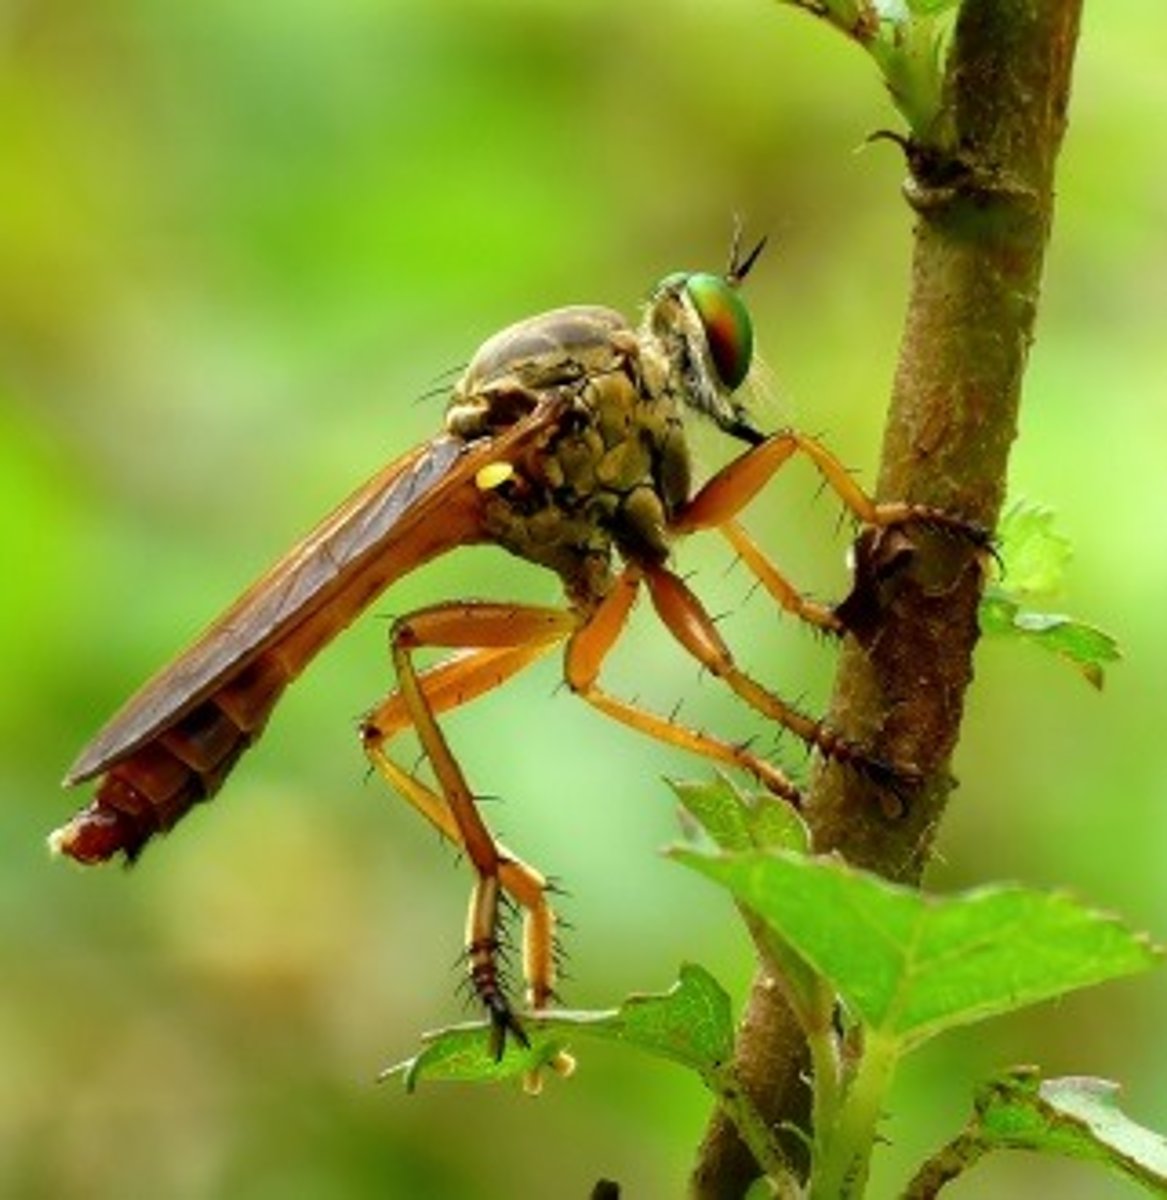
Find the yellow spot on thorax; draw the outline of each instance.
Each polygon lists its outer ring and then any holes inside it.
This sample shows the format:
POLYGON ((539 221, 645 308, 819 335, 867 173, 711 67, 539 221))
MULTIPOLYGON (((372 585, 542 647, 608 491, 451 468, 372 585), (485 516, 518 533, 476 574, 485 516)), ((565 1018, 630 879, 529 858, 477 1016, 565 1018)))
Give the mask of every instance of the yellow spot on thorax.
POLYGON ((478 470, 475 476, 475 483, 480 491, 489 491, 494 490, 511 478, 515 472, 512 464, 504 462, 496 462, 487 464, 478 470))

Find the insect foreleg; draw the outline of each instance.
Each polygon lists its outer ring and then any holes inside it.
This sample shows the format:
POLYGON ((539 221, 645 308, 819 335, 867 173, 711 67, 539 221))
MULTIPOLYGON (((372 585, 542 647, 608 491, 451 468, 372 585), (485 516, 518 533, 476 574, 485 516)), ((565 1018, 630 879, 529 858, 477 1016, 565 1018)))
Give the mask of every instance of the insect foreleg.
POLYGON ((554 991, 554 915, 547 901, 545 877, 497 843, 480 815, 475 800, 434 716, 466 702, 504 682, 564 638, 576 624, 576 617, 564 610, 489 603, 455 603, 423 609, 394 623, 390 647, 400 686, 366 717, 362 725, 363 748, 376 770, 446 836, 464 849, 478 876, 471 898, 467 929, 468 964, 471 980, 493 1023, 495 1052, 501 1054, 507 1032, 524 1042, 525 1036, 503 991, 498 972, 498 912, 500 887, 513 897, 524 911, 523 960, 531 1008, 546 1007, 554 991), (386 740, 407 727, 415 728, 438 782, 438 790, 430 789, 385 754, 386 740), (458 648, 466 651, 420 673, 413 665, 412 652, 424 646, 458 648))
POLYGON ((986 544, 988 539, 982 529, 938 507, 901 501, 878 503, 857 484, 841 461, 817 440, 794 430, 780 430, 728 464, 708 481, 692 499, 679 510, 670 526, 676 533, 686 533, 721 525, 738 515, 784 464, 798 452, 809 458, 826 482, 855 517, 864 524, 872 526, 890 526, 915 521, 952 530, 979 545, 986 544))
POLYGON ((833 609, 807 597, 788 581, 777 567, 737 521, 727 520, 720 525, 719 530, 731 544, 741 559, 779 605, 802 620, 828 633, 841 634, 845 628, 843 622, 833 609))
POLYGON ((642 577, 640 567, 630 566, 623 571, 615 586, 586 623, 570 637, 565 656, 565 676, 572 690, 604 714, 653 738, 714 760, 734 765, 751 773, 771 792, 799 805, 802 798, 795 784, 774 765, 750 752, 746 747, 730 743, 699 730, 691 729, 610 694, 598 685, 597 680, 604 660, 624 628, 637 594, 642 577))

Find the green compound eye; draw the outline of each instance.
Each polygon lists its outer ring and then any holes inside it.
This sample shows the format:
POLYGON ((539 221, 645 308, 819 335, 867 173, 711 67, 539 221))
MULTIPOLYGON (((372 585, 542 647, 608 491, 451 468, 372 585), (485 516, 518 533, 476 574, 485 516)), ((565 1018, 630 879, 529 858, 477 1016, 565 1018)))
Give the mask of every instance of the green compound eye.
POLYGON ((688 276, 685 288, 701 320, 713 362, 721 383, 730 391, 736 389, 748 374, 752 359, 753 337, 752 323, 748 312, 733 286, 722 276, 706 273, 696 273, 688 276))

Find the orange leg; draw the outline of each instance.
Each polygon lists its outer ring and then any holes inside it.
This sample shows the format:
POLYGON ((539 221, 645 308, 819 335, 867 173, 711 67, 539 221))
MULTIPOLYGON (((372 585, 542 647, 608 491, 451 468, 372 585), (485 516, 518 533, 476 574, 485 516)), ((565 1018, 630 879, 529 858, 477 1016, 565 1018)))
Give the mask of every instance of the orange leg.
POLYGON ((780 723, 827 758, 850 764, 870 775, 890 782, 909 771, 898 771, 870 758, 860 747, 843 738, 823 722, 812 717, 783 700, 739 668, 711 618, 697 597, 679 577, 662 565, 644 567, 644 574, 655 609, 668 629, 681 645, 714 675, 722 679, 755 710, 780 723))
POLYGON ((630 565, 622 573, 613 589, 587 621, 570 636, 565 655, 565 676, 573 691, 606 715, 656 739, 715 760, 735 765, 751 773, 768 789, 797 805, 802 802, 798 789, 777 767, 744 748, 681 725, 614 696, 599 687, 596 682, 603 662, 625 626, 643 577, 641 568, 630 565))
POLYGON ((713 477, 679 510, 670 527, 677 533, 684 534, 714 527, 728 540, 744 563, 781 607, 818 628, 837 635, 845 631, 843 622, 830 607, 816 602, 803 595, 781 572, 735 519, 777 471, 798 451, 806 453, 852 512, 866 522, 903 518, 902 512, 892 512, 874 504, 854 482, 840 462, 817 442, 793 431, 781 431, 733 461, 713 477))
POLYGON ((885 526, 915 521, 948 528, 979 543, 986 541, 985 533, 969 523, 933 506, 903 502, 878 503, 857 484, 840 461, 817 440, 793 430, 781 430, 727 465, 703 486, 678 512, 670 526, 676 533, 686 533, 722 525, 740 513, 781 467, 796 453, 802 453, 811 460, 826 482, 855 516, 866 525, 885 526))
POLYGON ((423 609, 395 622, 391 635, 391 651, 400 687, 368 715, 362 725, 363 748, 376 770, 446 836, 464 849, 478 877, 471 896, 467 932, 469 972, 474 988, 487 1009, 494 1027, 494 1051, 500 1055, 507 1032, 524 1042, 525 1036, 511 1010, 499 980, 497 931, 500 888, 508 892, 524 911, 523 960, 530 1006, 541 1009, 552 999, 554 985, 554 914, 546 898, 546 879, 496 842, 483 821, 474 798, 434 715, 464 703, 500 684, 561 641, 578 625, 578 618, 564 610, 492 603, 449 603, 423 609), (438 782, 438 791, 428 787, 387 756, 383 747, 388 739, 407 726, 415 729, 438 782), (425 646, 459 648, 467 651, 422 672, 415 670, 411 652, 425 646))
POLYGON ((841 634, 844 630, 844 624, 831 607, 819 603, 802 594, 782 574, 769 558, 737 521, 730 519, 720 525, 719 530, 728 540, 742 560, 780 606, 806 622, 828 633, 841 634))

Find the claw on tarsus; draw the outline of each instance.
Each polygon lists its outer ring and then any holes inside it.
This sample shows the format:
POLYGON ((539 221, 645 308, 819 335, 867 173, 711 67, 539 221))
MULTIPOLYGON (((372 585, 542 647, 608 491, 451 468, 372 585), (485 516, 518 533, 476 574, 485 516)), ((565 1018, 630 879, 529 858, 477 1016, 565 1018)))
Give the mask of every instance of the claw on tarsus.
POLYGON ((501 1060, 505 1051, 506 1040, 509 1034, 522 1048, 530 1048, 530 1042, 528 1036, 504 997, 496 992, 483 997, 488 1013, 491 1026, 490 1037, 490 1049, 492 1057, 496 1062, 501 1060))
POLYGON ((875 755, 826 726, 820 726, 820 738, 815 746, 823 757, 840 765, 874 786, 896 801, 895 809, 898 814, 906 808, 910 798, 924 785, 924 775, 914 763, 893 762, 875 755))

